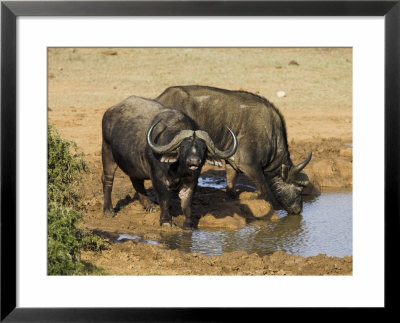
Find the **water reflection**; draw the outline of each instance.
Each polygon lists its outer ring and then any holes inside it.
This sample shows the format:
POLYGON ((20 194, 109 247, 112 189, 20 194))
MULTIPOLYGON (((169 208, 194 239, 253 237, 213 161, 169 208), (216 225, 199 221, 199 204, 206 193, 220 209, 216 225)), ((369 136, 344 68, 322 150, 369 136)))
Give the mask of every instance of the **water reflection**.
POLYGON ((140 239, 141 237, 137 235, 131 236, 133 235, 124 234, 122 234, 118 236, 117 241, 126 240, 133 240, 140 239))
POLYGON ((196 230, 192 232, 182 232, 176 235, 162 236, 162 242, 172 249, 178 249, 185 252, 193 252, 202 253, 208 255, 220 255, 225 252, 238 251, 255 252, 261 255, 271 254, 275 251, 288 249, 287 246, 294 245, 301 243, 301 234, 303 230, 301 227, 301 216, 287 216, 276 222, 257 221, 242 229, 231 231, 222 231, 196 230))
MULTIPOLYGON (((201 187, 205 187, 218 189, 222 189, 226 188, 227 183, 226 181, 226 177, 218 177, 220 176, 202 174, 198 179, 198 186, 201 187)), ((254 185, 242 181, 238 181, 236 185, 239 189, 240 187, 247 188, 253 190, 255 190, 256 187, 254 185)))
POLYGON ((217 189, 221 189, 226 188, 226 179, 224 178, 204 177, 204 175, 198 178, 198 186, 201 187, 209 187, 217 189))

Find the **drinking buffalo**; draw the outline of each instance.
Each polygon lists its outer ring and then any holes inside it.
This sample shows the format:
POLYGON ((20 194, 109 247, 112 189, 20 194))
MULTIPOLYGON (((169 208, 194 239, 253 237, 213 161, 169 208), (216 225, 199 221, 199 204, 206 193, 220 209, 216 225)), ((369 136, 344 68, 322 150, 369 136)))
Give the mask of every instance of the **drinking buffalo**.
POLYGON ((213 139, 223 147, 230 145, 230 138, 222 125, 227 123, 237 136, 239 144, 237 152, 232 156, 226 159, 227 193, 231 198, 235 198, 235 186, 238 172, 242 172, 255 182, 260 193, 260 197, 268 199, 268 189, 270 188, 274 196, 284 209, 293 214, 299 214, 302 210, 302 190, 309 182, 307 175, 301 171, 311 160, 312 153, 302 162, 295 166, 291 160, 288 148, 285 122, 283 117, 275 106, 263 97, 244 91, 233 91, 204 86, 177 86, 166 89, 156 100, 166 106, 172 106, 184 112, 196 121, 202 129, 208 132, 213 139))
POLYGON ((104 207, 104 215, 111 217, 115 215, 112 204, 111 195, 114 176, 117 166, 130 177, 132 184, 138 195, 140 201, 146 210, 150 210, 155 206, 147 196, 144 186, 144 180, 151 179, 161 209, 160 224, 172 225, 172 218, 169 212, 169 207, 172 191, 178 189, 182 207, 185 217, 184 228, 193 228, 196 224, 192 221, 191 212, 191 201, 201 169, 206 159, 212 160, 230 158, 237 150, 237 139, 229 128, 233 142, 229 149, 223 151, 219 150, 206 132, 199 130, 198 125, 190 117, 178 110, 166 108, 155 101, 133 96, 107 110, 103 116, 102 125, 102 147, 104 207))

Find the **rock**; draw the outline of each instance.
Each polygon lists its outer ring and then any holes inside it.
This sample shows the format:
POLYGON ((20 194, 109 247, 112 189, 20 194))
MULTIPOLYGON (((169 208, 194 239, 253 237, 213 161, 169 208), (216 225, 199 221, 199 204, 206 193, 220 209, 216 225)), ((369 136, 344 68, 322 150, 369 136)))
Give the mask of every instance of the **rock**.
POLYGON ((266 219, 277 218, 273 215, 276 215, 273 208, 271 204, 264 200, 259 199, 257 200, 247 200, 241 201, 241 203, 240 207, 243 212, 246 216, 247 217, 264 218, 266 219))
POLYGON ((283 91, 278 91, 277 94, 278 97, 285 97, 286 95, 287 94, 283 91))
POLYGON ((245 218, 235 213, 233 216, 216 217, 213 215, 209 213, 206 214, 206 215, 201 218, 200 219, 198 226, 200 228, 206 228, 208 227, 219 228, 238 229, 243 228, 246 226, 246 222, 245 218))
POLYGON ((258 193, 256 192, 252 192, 244 191, 239 194, 239 199, 242 200, 254 200, 258 198, 258 193))

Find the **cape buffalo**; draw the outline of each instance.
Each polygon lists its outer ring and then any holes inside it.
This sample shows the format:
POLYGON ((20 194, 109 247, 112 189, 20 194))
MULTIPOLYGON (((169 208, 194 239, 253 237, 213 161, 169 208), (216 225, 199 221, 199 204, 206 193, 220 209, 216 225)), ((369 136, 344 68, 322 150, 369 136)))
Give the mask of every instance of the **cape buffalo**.
POLYGON ((196 121, 202 129, 208 132, 213 139, 223 147, 230 145, 230 138, 222 125, 227 123, 235 133, 238 139, 239 147, 236 153, 231 157, 226 159, 227 193, 230 198, 235 198, 235 187, 238 172, 242 172, 254 181, 260 193, 260 197, 270 200, 268 192, 270 188, 275 198, 288 213, 295 214, 300 214, 302 210, 302 190, 309 182, 307 175, 301 171, 310 161, 312 154, 296 166, 292 163, 288 149, 286 129, 284 118, 275 106, 266 99, 255 94, 244 91, 234 91, 204 86, 175 86, 167 89, 155 100, 168 107, 172 106, 184 112, 196 121))
POLYGON ((197 123, 181 111, 164 107, 153 100, 132 96, 108 109, 103 116, 102 125, 102 152, 103 174, 102 178, 104 198, 104 215, 111 217, 115 215, 112 204, 111 195, 115 171, 119 167, 130 179, 140 201, 146 210, 150 210, 155 206, 147 196, 144 186, 144 180, 151 179, 161 209, 160 224, 172 225, 172 218, 169 212, 169 204, 173 190, 178 190, 182 208, 185 216, 184 228, 188 229, 196 226, 191 216, 191 202, 201 169, 207 159, 211 161, 228 158, 236 152, 237 146, 237 140, 232 131, 228 129, 233 140, 232 146, 224 151, 219 150, 206 132, 199 130, 197 123))

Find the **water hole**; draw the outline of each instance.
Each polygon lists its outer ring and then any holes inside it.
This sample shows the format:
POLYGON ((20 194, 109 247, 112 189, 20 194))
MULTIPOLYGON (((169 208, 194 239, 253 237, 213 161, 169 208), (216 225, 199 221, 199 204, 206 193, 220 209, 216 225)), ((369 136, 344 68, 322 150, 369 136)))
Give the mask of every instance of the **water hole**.
MULTIPOLYGON (((305 257, 312 256, 322 253, 331 256, 342 257, 346 255, 352 255, 352 192, 325 192, 314 199, 304 202, 302 215, 287 215, 286 211, 278 210, 279 220, 275 222, 267 221, 257 221, 237 230, 206 230, 202 229, 191 231, 180 231, 174 234, 161 234, 161 238, 158 242, 170 249, 176 249, 189 253, 201 253, 207 255, 220 255, 226 252, 239 251, 244 251, 248 253, 256 253, 261 256, 269 255, 276 251, 283 251, 287 253, 305 257)), ((226 187, 226 179, 218 176, 203 176, 199 178, 198 186, 219 189, 226 187)), ((126 239, 141 238, 137 236, 130 237, 121 234, 120 239, 126 239)), ((253 188, 247 183, 238 183, 238 186, 253 188)), ((155 244, 156 242, 144 241, 155 244)))
POLYGON ((207 255, 220 255, 225 252, 242 251, 249 253, 256 253, 261 256, 269 255, 276 251, 283 251, 287 253, 305 257, 312 256, 322 253, 331 256, 342 257, 346 255, 352 255, 352 193, 346 192, 331 192, 322 194, 313 201, 305 202, 302 215, 289 215, 284 211, 277 211, 280 218, 277 222, 261 221, 248 224, 245 228, 233 231, 229 230, 197 230, 190 232, 180 232, 176 234, 162 235, 161 242, 169 248, 191 253, 201 253, 207 255))

